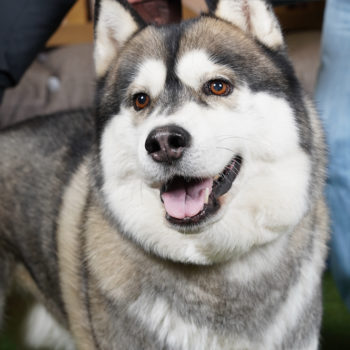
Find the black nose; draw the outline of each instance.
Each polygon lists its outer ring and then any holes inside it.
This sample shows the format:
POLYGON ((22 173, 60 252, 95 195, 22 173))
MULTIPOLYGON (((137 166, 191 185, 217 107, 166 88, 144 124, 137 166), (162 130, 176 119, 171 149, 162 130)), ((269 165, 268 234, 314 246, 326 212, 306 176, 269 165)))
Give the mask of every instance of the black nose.
POLYGON ((151 155, 154 161, 159 162, 170 163, 181 158, 185 149, 190 146, 191 137, 189 133, 184 129, 178 126, 174 125, 166 125, 168 126, 158 127, 151 131, 147 138, 145 143, 145 147, 149 155, 151 155))

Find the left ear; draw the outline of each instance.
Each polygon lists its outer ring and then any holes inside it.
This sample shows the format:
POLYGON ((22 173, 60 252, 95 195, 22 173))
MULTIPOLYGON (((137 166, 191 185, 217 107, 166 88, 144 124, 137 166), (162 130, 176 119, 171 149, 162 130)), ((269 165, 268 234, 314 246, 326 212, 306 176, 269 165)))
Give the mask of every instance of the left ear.
POLYGON ((273 49, 278 49, 284 46, 284 42, 283 37, 279 23, 275 15, 271 4, 264 0, 206 0, 209 10, 217 17, 230 22, 255 38, 265 45, 273 49))
POLYGON ((145 26, 144 22, 135 10, 131 6, 127 0, 96 0, 95 7, 95 21, 94 19, 95 41, 94 53, 95 69, 98 77, 102 77, 106 72, 113 59, 115 58, 127 40, 137 31, 145 26))

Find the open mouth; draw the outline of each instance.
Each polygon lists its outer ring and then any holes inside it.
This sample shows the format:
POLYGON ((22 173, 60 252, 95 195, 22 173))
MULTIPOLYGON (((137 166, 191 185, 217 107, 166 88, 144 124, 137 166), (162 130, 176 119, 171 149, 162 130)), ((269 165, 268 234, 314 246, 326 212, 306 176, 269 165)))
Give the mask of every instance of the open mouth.
POLYGON ((198 224, 216 212, 220 207, 220 203, 219 198, 229 191, 240 170, 242 163, 242 158, 236 155, 226 166, 222 173, 212 178, 187 178, 176 176, 161 187, 161 199, 164 205, 166 212, 166 219, 171 223, 183 226, 198 224))

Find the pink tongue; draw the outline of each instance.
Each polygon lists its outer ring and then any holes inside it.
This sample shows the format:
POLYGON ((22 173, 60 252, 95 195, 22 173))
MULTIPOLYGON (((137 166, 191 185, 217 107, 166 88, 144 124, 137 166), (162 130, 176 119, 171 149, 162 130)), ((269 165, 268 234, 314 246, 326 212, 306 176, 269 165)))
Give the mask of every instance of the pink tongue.
POLYGON ((170 216, 175 218, 182 219, 186 217, 192 217, 196 215, 203 209, 206 195, 206 188, 209 188, 209 195, 211 192, 213 183, 213 179, 206 179, 202 181, 187 183, 179 179, 172 187, 169 191, 163 193, 162 198, 165 208, 167 212, 170 216))

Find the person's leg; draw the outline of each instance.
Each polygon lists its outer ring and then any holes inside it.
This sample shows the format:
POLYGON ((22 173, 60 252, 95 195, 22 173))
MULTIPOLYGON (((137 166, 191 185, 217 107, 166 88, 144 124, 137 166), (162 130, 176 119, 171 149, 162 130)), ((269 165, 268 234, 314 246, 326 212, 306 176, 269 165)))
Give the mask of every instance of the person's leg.
POLYGON ((58 27, 61 21, 76 0, 38 0, 34 1, 22 0, 17 0, 13 1, 0 1, 0 104, 2 95, 5 89, 18 83, 18 82, 27 68, 32 62, 38 53, 44 46, 48 39, 58 27))
POLYGON ((329 164, 328 181, 326 193, 331 213, 332 229, 332 234, 330 252, 330 267, 340 292, 350 310, 350 0, 327 0, 323 29, 321 66, 315 96, 317 105, 325 128, 329 150, 329 164))

